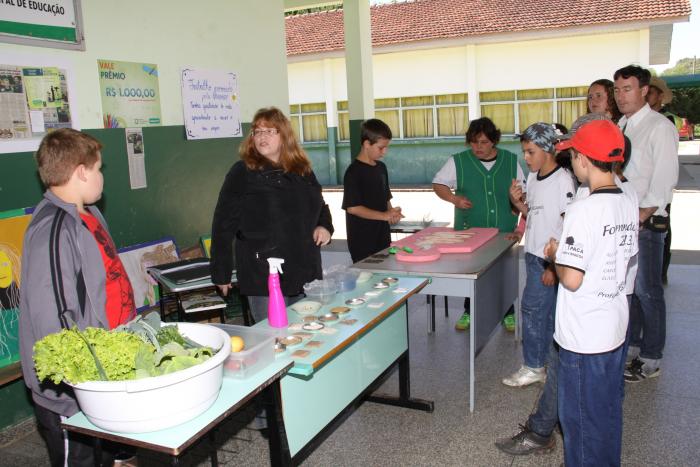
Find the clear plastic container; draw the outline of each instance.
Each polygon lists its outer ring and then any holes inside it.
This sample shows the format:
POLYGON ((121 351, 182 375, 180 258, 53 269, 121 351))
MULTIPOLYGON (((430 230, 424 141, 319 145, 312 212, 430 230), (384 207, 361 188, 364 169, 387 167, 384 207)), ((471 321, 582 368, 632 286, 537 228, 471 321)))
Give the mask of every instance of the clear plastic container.
POLYGON ((345 271, 336 273, 333 278, 338 284, 339 292, 345 292, 350 291, 355 289, 358 276, 359 276, 359 272, 347 270, 345 271))
POLYGON ((336 282, 338 286, 338 291, 339 293, 350 291, 355 289, 357 280, 359 275, 359 271, 348 269, 348 267, 344 265, 334 265, 324 271, 324 277, 336 282))
POLYGON ((304 285, 304 292, 308 300, 320 302, 325 305, 331 302, 335 297, 338 291, 338 285, 336 281, 331 279, 326 279, 324 280, 315 280, 304 285))
POLYGON ((277 333, 273 330, 267 330, 236 325, 220 324, 209 324, 225 331, 230 336, 239 336, 244 340, 245 346, 243 351, 231 353, 224 363, 224 375, 230 377, 242 379, 250 376, 274 361, 274 346, 277 333))

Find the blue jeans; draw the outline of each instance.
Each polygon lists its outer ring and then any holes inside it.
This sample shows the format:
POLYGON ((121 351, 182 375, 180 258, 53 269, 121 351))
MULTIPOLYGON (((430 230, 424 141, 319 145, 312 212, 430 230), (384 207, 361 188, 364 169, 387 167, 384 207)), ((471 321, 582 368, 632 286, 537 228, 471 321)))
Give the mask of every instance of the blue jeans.
POLYGON ((544 260, 527 252, 525 256, 526 272, 526 283, 521 302, 523 338, 523 357, 525 365, 532 368, 542 368, 545 363, 553 337, 557 290, 557 286, 546 286, 542 284, 541 278, 546 264, 544 260))
POLYGON ((559 355, 558 396, 559 416, 563 431, 565 462, 566 467, 589 466, 619 466, 621 457, 622 417, 622 386, 625 360, 625 346, 621 345, 613 351, 597 354, 580 354, 560 348, 559 355))
POLYGON ((666 329, 666 308, 662 283, 662 275, 663 253, 665 233, 653 232, 647 229, 640 229, 639 236, 638 270, 630 310, 630 346, 640 347, 640 357, 651 359, 661 359, 665 345, 666 329))
POLYGON ((557 395, 558 387, 558 362, 559 358, 558 353, 559 346, 551 339, 550 350, 547 362, 547 378, 535 412, 528 417, 527 427, 537 434, 544 437, 550 437, 558 421, 558 399, 557 395))

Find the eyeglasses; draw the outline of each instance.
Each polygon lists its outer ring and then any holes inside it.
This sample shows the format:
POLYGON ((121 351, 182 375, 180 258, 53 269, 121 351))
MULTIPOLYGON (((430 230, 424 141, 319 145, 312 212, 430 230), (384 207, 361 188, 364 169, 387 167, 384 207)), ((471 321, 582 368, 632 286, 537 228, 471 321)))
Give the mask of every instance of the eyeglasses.
POLYGON ((257 129, 253 130, 253 136, 258 138, 263 137, 271 137, 276 135, 280 132, 277 129, 273 128, 269 129, 257 129))

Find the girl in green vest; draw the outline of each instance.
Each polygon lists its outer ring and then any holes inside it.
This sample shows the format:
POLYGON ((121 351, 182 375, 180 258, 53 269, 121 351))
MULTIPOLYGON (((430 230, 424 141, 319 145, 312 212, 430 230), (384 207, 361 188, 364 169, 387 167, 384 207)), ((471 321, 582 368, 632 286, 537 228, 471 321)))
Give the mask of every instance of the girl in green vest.
MULTIPOLYGON (((433 191, 442 199, 454 204, 454 230, 463 230, 474 227, 494 227, 509 234, 507 238, 519 241, 523 231, 515 231, 518 224, 518 214, 511 204, 509 194, 511 183, 516 179, 525 188, 525 176, 519 164, 517 155, 496 146, 500 140, 501 132, 489 118, 484 117, 471 122, 466 134, 467 150, 451 156, 433 179, 433 191)), ((465 301, 465 311, 454 327, 459 330, 467 330, 470 324, 469 303, 468 297, 465 301)), ((515 323, 512 306, 504 319, 504 325, 509 332, 514 330, 515 323)))

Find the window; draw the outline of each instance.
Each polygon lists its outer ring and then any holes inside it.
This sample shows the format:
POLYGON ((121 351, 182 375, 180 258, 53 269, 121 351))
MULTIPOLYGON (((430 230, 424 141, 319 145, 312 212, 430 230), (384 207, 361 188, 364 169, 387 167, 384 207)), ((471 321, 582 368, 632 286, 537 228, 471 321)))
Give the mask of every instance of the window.
POLYGON ((572 124, 578 117, 588 112, 587 101, 588 86, 580 86, 576 87, 556 88, 557 102, 557 121, 570 129, 572 124))
POLYGON ((402 113, 403 119, 403 138, 434 138, 433 121, 434 96, 419 96, 413 97, 401 98, 402 113))
POLYGON ((385 122, 391 129, 393 138, 401 138, 401 123, 399 106, 400 107, 400 98, 386 98, 384 99, 375 99, 375 117, 385 122))
POLYGON ((568 128, 578 116, 586 113, 586 99, 587 87, 578 87, 531 89, 527 90, 484 92, 480 93, 481 109, 481 115, 490 118, 504 134, 514 134, 522 132, 530 125, 538 121, 563 123, 568 128))
POLYGON ((290 119, 297 138, 302 142, 323 142, 327 141, 327 128, 326 103, 310 103, 308 104, 298 104, 290 106, 290 119))
MULTIPOLYGON (((417 96, 398 98, 389 98, 375 99, 375 117, 385 122, 391 129, 394 139, 449 137, 461 137, 466 131, 468 124, 468 97, 466 93, 456 94, 429 96, 417 96)), ((338 130, 339 140, 344 141, 349 140, 349 119, 347 109, 347 101, 338 102, 338 130)))
POLYGON ((444 137, 463 136, 466 132, 469 123, 468 110, 468 96, 465 92, 461 94, 437 95, 436 99, 438 130, 438 136, 444 137))

